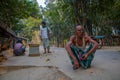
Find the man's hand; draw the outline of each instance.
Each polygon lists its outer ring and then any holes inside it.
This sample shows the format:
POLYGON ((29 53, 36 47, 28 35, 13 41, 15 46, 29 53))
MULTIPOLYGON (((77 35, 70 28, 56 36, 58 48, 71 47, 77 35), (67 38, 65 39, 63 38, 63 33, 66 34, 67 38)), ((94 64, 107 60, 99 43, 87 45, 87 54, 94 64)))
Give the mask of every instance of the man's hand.
POLYGON ((87 53, 82 56, 82 60, 87 60, 88 56, 89 57, 87 53))
POLYGON ((42 42, 42 37, 40 35, 40 39, 42 42))
POLYGON ((76 60, 78 59, 74 60, 74 68, 79 68, 79 66, 80 66, 78 61, 76 60))

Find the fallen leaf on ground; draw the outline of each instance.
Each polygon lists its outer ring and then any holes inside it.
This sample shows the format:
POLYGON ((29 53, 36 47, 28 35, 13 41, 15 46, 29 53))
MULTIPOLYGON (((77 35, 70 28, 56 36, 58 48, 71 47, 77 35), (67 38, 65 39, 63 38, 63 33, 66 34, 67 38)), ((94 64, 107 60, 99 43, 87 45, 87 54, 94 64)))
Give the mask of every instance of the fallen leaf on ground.
POLYGON ((49 57, 47 60, 46 58, 46 62, 50 61, 49 57))

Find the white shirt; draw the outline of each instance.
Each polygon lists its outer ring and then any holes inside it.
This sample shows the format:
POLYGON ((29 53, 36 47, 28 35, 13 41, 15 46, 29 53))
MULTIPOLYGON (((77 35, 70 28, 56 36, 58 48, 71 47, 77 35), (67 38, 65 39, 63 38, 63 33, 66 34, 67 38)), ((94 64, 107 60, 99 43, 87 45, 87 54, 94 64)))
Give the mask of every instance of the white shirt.
POLYGON ((47 27, 44 27, 44 29, 41 25, 40 28, 40 34, 42 39, 47 38, 48 38, 47 27))

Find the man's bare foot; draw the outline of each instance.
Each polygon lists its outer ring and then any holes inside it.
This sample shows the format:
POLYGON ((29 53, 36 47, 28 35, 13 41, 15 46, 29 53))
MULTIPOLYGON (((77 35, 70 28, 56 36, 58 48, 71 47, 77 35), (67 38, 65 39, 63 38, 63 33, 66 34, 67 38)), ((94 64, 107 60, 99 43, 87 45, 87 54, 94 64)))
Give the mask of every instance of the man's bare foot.
POLYGON ((79 68, 80 67, 77 67, 73 66, 73 70, 75 70, 79 68))
POLYGON ((77 67, 73 66, 73 70, 75 70, 81 67, 81 65, 78 66, 80 67, 77 67))
POLYGON ((48 53, 53 53, 50 51, 48 51, 48 53))
POLYGON ((42 53, 45 54, 46 54, 46 52, 42 53))

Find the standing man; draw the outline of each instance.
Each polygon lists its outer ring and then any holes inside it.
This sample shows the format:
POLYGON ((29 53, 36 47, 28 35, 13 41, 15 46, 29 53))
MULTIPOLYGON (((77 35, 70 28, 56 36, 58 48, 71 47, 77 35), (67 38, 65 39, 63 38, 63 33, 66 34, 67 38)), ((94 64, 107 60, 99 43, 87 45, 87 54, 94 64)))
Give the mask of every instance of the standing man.
POLYGON ((44 51, 44 53, 48 53, 46 52, 51 53, 50 48, 49 39, 50 41, 50 32, 51 34, 49 27, 46 26, 46 22, 43 21, 41 24, 43 26, 40 26, 40 38, 43 43, 44 51))

